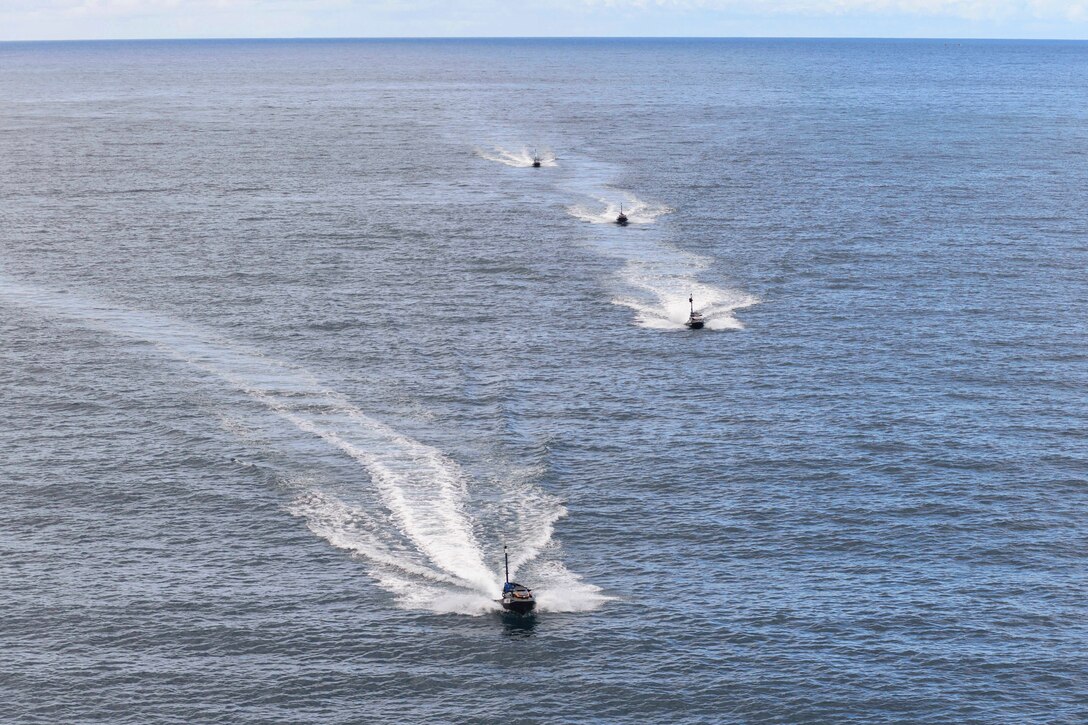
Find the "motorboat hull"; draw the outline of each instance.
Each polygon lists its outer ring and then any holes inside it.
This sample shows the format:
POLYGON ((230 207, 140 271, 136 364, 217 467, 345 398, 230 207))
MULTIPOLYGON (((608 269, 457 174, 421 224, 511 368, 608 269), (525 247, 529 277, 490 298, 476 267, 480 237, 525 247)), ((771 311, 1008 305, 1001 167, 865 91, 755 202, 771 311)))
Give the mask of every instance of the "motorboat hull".
POLYGON ((500 602, 503 608, 507 611, 522 614, 528 614, 534 610, 536 604, 535 599, 523 600, 508 598, 503 598, 500 602))
POLYGON ((689 321, 685 325, 690 329, 702 329, 704 326, 704 321, 699 320, 695 321, 689 321))

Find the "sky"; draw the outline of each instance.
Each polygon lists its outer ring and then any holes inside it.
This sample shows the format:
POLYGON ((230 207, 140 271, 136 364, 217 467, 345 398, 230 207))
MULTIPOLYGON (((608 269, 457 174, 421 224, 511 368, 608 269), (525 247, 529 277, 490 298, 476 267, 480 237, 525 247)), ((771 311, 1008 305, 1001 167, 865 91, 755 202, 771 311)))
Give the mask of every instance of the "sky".
POLYGON ((1088 0, 0 0, 0 40, 126 39, 131 38, 362 37, 610 36, 1014 38, 1088 39, 1088 0))

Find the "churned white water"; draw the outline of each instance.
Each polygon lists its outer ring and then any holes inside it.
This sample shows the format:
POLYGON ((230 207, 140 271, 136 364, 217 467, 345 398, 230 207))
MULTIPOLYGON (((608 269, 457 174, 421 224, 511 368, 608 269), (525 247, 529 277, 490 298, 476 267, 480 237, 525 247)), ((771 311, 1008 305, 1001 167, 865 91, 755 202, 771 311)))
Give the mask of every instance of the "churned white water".
MULTIPOLYGON (((311 530, 334 546, 350 551, 366 564, 368 573, 404 607, 473 614, 500 609, 495 601, 503 583, 503 570, 493 566, 504 543, 512 549, 511 577, 520 572, 530 575, 539 593, 541 610, 582 611, 594 608, 607 599, 597 587, 584 583, 558 559, 560 547, 553 537, 555 522, 567 513, 561 503, 526 480, 505 482, 495 490, 475 492, 478 498, 492 500, 493 511, 485 512, 472 497, 468 475, 448 456, 373 419, 338 393, 328 389, 301 367, 266 357, 249 346, 164 316, 117 308, 70 290, 59 293, 0 276, 0 295, 5 301, 76 320, 106 333, 153 344, 165 356, 180 359, 195 369, 214 376, 232 389, 261 404, 267 412, 293 425, 299 433, 315 437, 358 464, 360 471, 354 484, 327 491, 319 484, 297 479, 295 486, 304 490, 287 505, 311 530)), ((223 427, 233 431, 235 424, 230 419, 223 427)))

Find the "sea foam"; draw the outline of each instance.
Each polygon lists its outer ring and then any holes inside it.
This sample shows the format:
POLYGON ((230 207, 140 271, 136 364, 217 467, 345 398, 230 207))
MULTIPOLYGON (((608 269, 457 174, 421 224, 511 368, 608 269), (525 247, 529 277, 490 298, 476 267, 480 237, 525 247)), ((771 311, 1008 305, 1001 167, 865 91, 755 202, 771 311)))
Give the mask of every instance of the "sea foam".
MULTIPOLYGON (((294 478, 294 497, 288 507, 312 532, 361 561, 367 574, 405 607, 475 615, 494 610, 502 582, 501 545, 506 542, 512 550, 511 575, 521 572, 538 592, 542 610, 577 611, 594 608, 606 599, 597 587, 584 583, 561 562, 553 525, 567 513, 560 501, 528 480, 513 479, 491 483, 474 480, 449 456, 376 420, 299 366, 266 357, 241 343, 168 317, 115 307, 81 295, 51 291, 0 277, 0 296, 10 302, 80 322, 104 332, 152 344, 163 353, 213 377, 298 432, 316 440, 358 465, 358 476, 336 485, 320 476, 294 478), (472 487, 485 489, 477 502, 470 492, 472 487)), ((249 438, 248 428, 229 414, 220 414, 221 427, 249 438)))

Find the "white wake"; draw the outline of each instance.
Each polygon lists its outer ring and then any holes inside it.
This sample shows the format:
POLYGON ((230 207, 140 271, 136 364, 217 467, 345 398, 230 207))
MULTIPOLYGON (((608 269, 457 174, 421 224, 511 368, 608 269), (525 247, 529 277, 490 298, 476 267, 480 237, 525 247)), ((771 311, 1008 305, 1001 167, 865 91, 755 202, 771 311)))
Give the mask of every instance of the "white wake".
POLYGON ((563 189, 577 200, 565 206, 567 213, 576 219, 598 226, 587 233, 586 242, 596 253, 616 258, 621 264, 612 279, 612 302, 633 310, 635 325, 656 330, 685 330, 690 311, 688 300, 693 295, 696 309, 704 315, 706 330, 744 329, 735 312, 759 303, 758 298, 742 291, 704 281, 704 276, 716 261, 706 256, 684 251, 669 241, 672 230, 668 224, 656 224, 673 210, 668 205, 643 199, 630 191, 615 188, 611 182, 621 171, 613 164, 572 156, 568 165, 574 173, 562 179, 563 189), (628 227, 621 227, 615 223, 621 209, 628 219, 628 227))
POLYGON ((628 223, 637 225, 650 224, 663 215, 673 211, 663 204, 656 204, 642 200, 629 192, 617 192, 616 196, 621 198, 612 198, 603 195, 595 198, 595 203, 582 202, 568 206, 567 210, 570 215, 582 221, 597 224, 614 224, 621 210, 628 218, 628 223))
POLYGON ((611 303, 629 308, 635 313, 634 321, 638 326, 658 330, 688 330, 685 324, 690 314, 689 297, 694 297, 694 310, 703 313, 706 329, 718 331, 744 329, 743 323, 736 317, 736 312, 759 303, 758 298, 743 291, 702 281, 701 277, 715 263, 713 258, 682 250, 661 240, 658 234, 630 234, 629 230, 617 229, 616 233, 594 235, 587 241, 595 252, 619 260, 620 266, 612 278, 613 294, 611 303))
MULTIPOLYGON (((477 148, 476 153, 482 158, 504 164, 508 166, 520 168, 527 168, 532 166, 534 156, 533 151, 527 147, 514 151, 496 147, 492 149, 477 148)), ((551 150, 539 148, 536 152, 540 159, 542 167, 554 167, 558 165, 556 156, 551 150)))
POLYGON ((691 311, 688 297, 694 298, 694 310, 703 313, 706 329, 721 331, 745 329, 742 323, 735 315, 735 311, 758 304, 757 298, 744 292, 715 286, 697 281, 693 276, 651 269, 639 264, 628 264, 619 274, 624 291, 611 299, 613 303, 634 310, 636 324, 645 328, 661 330, 684 330, 691 311))
MULTIPOLYGON (((325 388, 303 368, 270 359, 229 339, 166 317, 112 307, 87 298, 26 285, 0 276, 0 300, 76 320, 109 333, 153 344, 162 352, 210 375, 278 419, 357 465, 357 475, 338 483, 319 476, 293 481, 297 493, 289 508, 314 533, 364 562, 366 572, 404 607, 473 614, 494 610, 502 582, 501 545, 507 542, 512 550, 511 573, 524 572, 527 584, 537 590, 541 611, 578 611, 596 608, 606 599, 597 587, 584 583, 561 563, 552 527, 567 512, 558 500, 525 479, 488 484, 471 479, 456 462, 436 449, 407 436, 370 417, 344 397, 325 388), (481 489, 478 504, 471 491, 481 489)), ((233 417, 223 417, 223 427, 237 433, 243 428, 233 417)))

